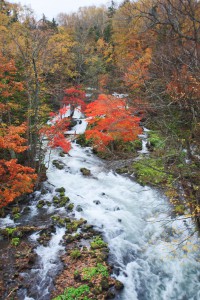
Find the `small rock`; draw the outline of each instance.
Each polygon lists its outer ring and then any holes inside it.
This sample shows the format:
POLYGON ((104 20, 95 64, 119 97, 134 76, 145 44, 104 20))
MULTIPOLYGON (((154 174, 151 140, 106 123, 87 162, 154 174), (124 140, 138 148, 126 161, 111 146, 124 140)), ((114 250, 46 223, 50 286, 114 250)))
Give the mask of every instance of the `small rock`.
POLYGON ((65 188, 63 187, 55 189, 55 191, 61 193, 61 192, 65 192, 65 188))
POLYGON ((106 297, 106 299, 114 299, 116 295, 115 294, 113 291, 108 291, 106 297))
POLYGON ((94 204, 98 205, 102 203, 98 200, 94 200, 93 203, 96 203, 94 204))
POLYGON ((115 289, 118 290, 118 291, 123 289, 124 288, 124 284, 118 280, 116 280, 115 283, 115 289))
POLYGON ((76 210, 78 212, 79 212, 83 211, 82 207, 79 205, 77 205, 76 210))
POLYGON ((101 284, 102 289, 104 290, 108 290, 109 288, 109 283, 107 278, 105 277, 103 277, 100 284, 101 284))
POLYGON ((72 203, 70 203, 67 207, 68 210, 71 211, 74 209, 74 204, 72 203))
POLYGON ((60 170, 64 169, 64 164, 61 162, 57 160, 53 160, 52 164, 58 169, 60 170))
POLYGON ((41 207, 45 206, 45 201, 43 200, 39 200, 37 204, 37 208, 43 208, 41 207))
POLYGON ((81 172, 84 176, 88 176, 91 175, 91 171, 89 169, 85 168, 81 168, 80 170, 81 172))

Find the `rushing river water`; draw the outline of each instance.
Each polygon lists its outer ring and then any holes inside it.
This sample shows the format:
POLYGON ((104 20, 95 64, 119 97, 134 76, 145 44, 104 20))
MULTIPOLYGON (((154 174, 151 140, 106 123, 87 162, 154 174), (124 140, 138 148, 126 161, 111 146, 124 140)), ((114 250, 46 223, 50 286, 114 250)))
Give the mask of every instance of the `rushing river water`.
MULTIPOLYGON (((106 163, 93 155, 90 148, 82 148, 74 142, 69 156, 59 157, 59 150, 52 150, 47 174, 48 178, 46 185, 50 191, 47 195, 40 195, 40 199, 51 201, 57 187, 65 187, 66 194, 76 206, 80 205, 84 211, 79 212, 75 211, 75 217, 82 217, 102 231, 110 249, 110 260, 115 266, 115 276, 124 283, 125 287, 117 299, 124 300, 200 300, 200 266, 198 250, 199 243, 196 234, 192 235, 194 230, 194 225, 188 220, 180 220, 183 218, 173 218, 170 206, 167 199, 159 192, 149 187, 139 185, 131 177, 118 175, 108 169, 106 163), (66 166, 60 171, 52 164, 52 160, 58 160, 66 166), (91 172, 91 176, 83 176, 79 168, 88 168, 91 172), (186 239, 192 234, 191 240, 186 239)), ((61 228, 56 230, 48 247, 38 246, 35 250, 40 260, 39 268, 32 271, 32 275, 37 272, 39 276, 35 284, 36 296, 21 294, 21 299, 50 299, 48 288, 52 283, 47 277, 55 276, 54 271, 58 262, 57 259, 63 247, 59 244, 65 231, 61 228)), ((45 209, 46 219, 53 213, 65 214, 64 208, 56 209, 52 206, 45 209)), ((38 212, 35 200, 31 207, 31 214, 27 220, 27 222, 31 219, 36 221, 38 212)), ((83 119, 81 123, 75 127, 77 133, 84 129, 85 124, 83 119)), ((36 241, 37 233, 30 237, 36 241)), ((40 218, 38 225, 43 223, 40 218)), ((46 154, 47 161, 50 156, 46 154)))

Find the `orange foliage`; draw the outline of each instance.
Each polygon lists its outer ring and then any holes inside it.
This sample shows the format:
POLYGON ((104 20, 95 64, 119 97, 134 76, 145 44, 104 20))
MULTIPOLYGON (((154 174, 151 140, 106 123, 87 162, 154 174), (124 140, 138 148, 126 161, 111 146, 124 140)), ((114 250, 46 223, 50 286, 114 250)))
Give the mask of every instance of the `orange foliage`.
POLYGON ((65 93, 65 95, 62 101, 64 105, 70 105, 72 110, 73 110, 78 107, 81 107, 81 110, 84 111, 86 106, 84 101, 86 97, 86 95, 84 91, 80 90, 80 88, 78 87, 71 87, 73 88, 69 88, 64 91, 65 93))
POLYGON ((34 184, 37 178, 37 175, 33 173, 35 170, 29 167, 21 166, 23 165, 17 164, 17 159, 12 159, 8 161, 4 160, 0 160, 0 176, 1 180, 0 187, 0 208, 4 206, 5 206, 11 202, 17 197, 21 196, 25 193, 31 193, 33 190, 34 184))
POLYGON ((88 121, 91 126, 91 129, 86 130, 86 138, 93 140, 98 150, 105 150, 105 146, 109 144, 112 141, 117 140, 121 140, 125 142, 131 141, 135 140, 142 131, 141 127, 139 126, 140 118, 133 115, 134 113, 134 109, 127 106, 126 99, 119 99, 112 96, 102 95, 101 94, 97 100, 89 104, 88 105, 85 112, 88 118, 88 121))
POLYGON ((25 151, 28 147, 24 145, 26 143, 26 139, 20 136, 26 132, 27 128, 26 124, 24 123, 19 126, 7 126, 9 127, 1 126, 0 129, 0 148, 11 150, 12 150, 17 153, 20 153, 25 151))
POLYGON ((126 73, 125 74, 125 83, 129 86, 134 89, 143 86, 145 82, 149 77, 148 71, 150 63, 151 63, 152 50, 149 48, 148 48, 143 52, 145 53, 140 54, 140 58, 132 58, 133 61, 128 68, 126 73))
POLYGON ((6 98, 10 97, 11 96, 17 91, 22 91, 23 89, 23 85, 21 82, 17 82, 14 80, 17 70, 15 66, 15 64, 13 60, 9 60, 6 58, 0 53, 0 96, 6 98))
POLYGON ((40 131, 41 136, 44 135, 48 138, 49 142, 48 141, 48 146, 53 147, 51 148, 61 147, 65 153, 69 152, 71 148, 71 143, 65 138, 64 133, 68 128, 70 124, 69 120, 68 119, 64 117, 68 109, 69 108, 64 107, 59 110, 59 112, 57 116, 56 117, 54 113, 49 113, 52 118, 52 125, 48 126, 48 125, 43 127, 40 131))
POLYGON ((175 103, 178 103, 183 106, 187 109, 191 107, 192 104, 193 106, 195 102, 199 103, 200 87, 200 81, 192 75, 189 71, 187 66, 183 66, 179 72, 178 71, 174 72, 173 77, 172 75, 172 80, 167 86, 167 92, 175 103))

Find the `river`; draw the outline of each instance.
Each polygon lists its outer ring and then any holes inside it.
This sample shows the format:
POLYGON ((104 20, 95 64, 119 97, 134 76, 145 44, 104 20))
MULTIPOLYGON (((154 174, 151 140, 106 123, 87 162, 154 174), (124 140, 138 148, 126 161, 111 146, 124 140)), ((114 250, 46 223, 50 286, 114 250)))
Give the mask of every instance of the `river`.
MULTIPOLYGON (((141 186, 131 177, 119 175, 108 168, 107 163, 94 155, 90 148, 83 148, 73 142, 70 154, 60 158, 58 149, 51 150, 50 162, 48 164, 49 154, 46 155, 46 162, 49 166, 47 173, 48 180, 45 184, 50 193, 45 195, 35 194, 35 199, 30 207, 31 211, 26 223, 31 220, 38 224, 42 223, 41 212, 38 221, 38 210, 36 206, 38 199, 52 201, 52 197, 56 195, 55 188, 65 187, 65 193, 76 206, 80 205, 82 209, 81 213, 75 210, 75 217, 82 217, 102 231, 110 249, 110 262, 115 265, 114 276, 124 283, 125 288, 117 299, 122 300, 200 300, 200 268, 199 243, 197 234, 193 234, 195 228, 191 220, 173 216, 172 209, 167 198, 160 192, 147 186, 141 186), (52 160, 58 160, 64 165, 64 169, 59 170, 52 164, 52 160), (81 173, 80 168, 88 168, 91 172, 91 176, 85 176, 81 173), (191 235, 191 239, 186 239, 191 235)), ((35 273, 39 274, 33 288, 37 292, 35 296, 22 293, 19 299, 50 299, 48 290, 52 283, 51 277, 55 275, 55 270, 59 262, 58 257, 64 248, 60 243, 65 230, 58 227, 48 247, 39 245, 35 250, 38 255, 40 263, 38 269, 33 270, 29 277, 35 273)), ((65 208, 45 207, 45 214, 44 221, 48 220, 53 213, 65 214, 65 208)), ((85 124, 83 119, 80 124, 76 126, 76 134, 84 129, 85 124)), ((37 232, 30 237, 36 241, 37 232)), ((9 222, 8 217, 5 224, 9 222)))

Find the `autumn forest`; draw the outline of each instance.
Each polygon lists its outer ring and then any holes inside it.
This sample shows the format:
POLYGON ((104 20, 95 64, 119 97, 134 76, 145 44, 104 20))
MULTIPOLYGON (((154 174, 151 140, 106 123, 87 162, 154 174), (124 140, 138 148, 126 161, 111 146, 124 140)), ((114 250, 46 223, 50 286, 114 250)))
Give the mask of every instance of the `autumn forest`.
MULTIPOLYGON (((129 179, 134 173, 134 179, 141 188, 146 186, 157 191, 167 198, 167 213, 164 219, 168 222, 168 217, 193 223, 193 229, 177 242, 178 249, 184 245, 184 253, 190 253, 189 247, 194 247, 196 243, 190 239, 197 235, 200 228, 200 3, 196 0, 142 0, 134 1, 124 0, 118 5, 112 0, 109 5, 82 7, 75 13, 70 14, 63 12, 51 20, 44 15, 39 21, 30 8, 0 0, 0 219, 4 219, 9 215, 14 222, 21 217, 21 207, 27 206, 32 196, 44 192, 46 183, 58 188, 51 192, 56 210, 64 206, 69 214, 74 208, 73 204, 68 204, 68 195, 63 185, 57 186, 49 174, 51 162, 55 171, 53 177, 64 168, 72 168, 73 151, 90 151, 99 164, 104 163, 128 185, 129 179), (60 153, 58 157, 50 159, 56 150, 60 153), (84 131, 78 130, 82 126, 86 126, 84 131), (64 157, 70 161, 68 165, 64 157), (58 159, 63 156, 63 162, 58 159)), ((108 245, 112 254, 112 243, 105 244, 106 234, 101 237, 95 232, 87 231, 85 223, 79 220, 62 220, 62 216, 51 215, 53 224, 62 230, 62 225, 67 228, 64 238, 68 244, 74 244, 69 255, 62 259, 73 271, 73 279, 63 280, 72 276, 65 269, 54 285, 56 289, 50 288, 51 295, 24 291, 20 292, 20 281, 16 274, 17 285, 13 284, 6 286, 9 281, 0 273, 0 299, 85 299, 111 299, 119 294, 117 299, 130 300, 194 299, 198 299, 198 289, 178 290, 178 294, 165 294, 161 292, 149 294, 150 287, 144 288, 142 295, 136 287, 137 297, 121 274, 114 283, 114 278, 109 276, 113 271, 105 260, 108 245), (84 233, 80 239, 94 239, 91 243, 92 254, 84 250, 77 250, 78 241, 72 240, 73 234, 79 227, 84 233), (84 268, 80 270, 82 264, 86 264, 84 268)), ((15 248, 13 256, 16 256, 17 247, 25 247, 33 255, 34 250, 23 245, 23 237, 27 238, 27 232, 40 232, 39 243, 46 247, 52 235, 46 227, 26 222, 22 215, 23 221, 19 227, 8 226, 0 230, 0 236, 15 248)), ((84 180, 89 180, 92 170, 83 164, 79 171, 84 180)), ((36 197, 38 210, 48 206, 49 198, 40 200, 36 197)), ((15 264, 16 272, 20 273, 17 263, 21 266, 24 262, 20 256, 15 264)), ((107 194, 103 192, 100 200, 93 200, 96 206, 100 205, 107 194)), ((77 201, 76 211, 80 212, 85 209, 77 201)), ((88 213, 85 218, 98 227, 88 213)), ((117 190, 117 184, 113 178, 112 188, 117 190)), ((118 218, 117 224, 123 223, 123 218, 118 218)), ((145 202, 140 209, 145 211, 145 202)), ((114 265, 116 260, 112 256, 111 260, 114 265)), ((87 190, 86 199, 91 194, 87 190)), ((69 179, 65 185, 71 185, 69 179)), ((40 211, 41 216, 47 213, 40 211)))

